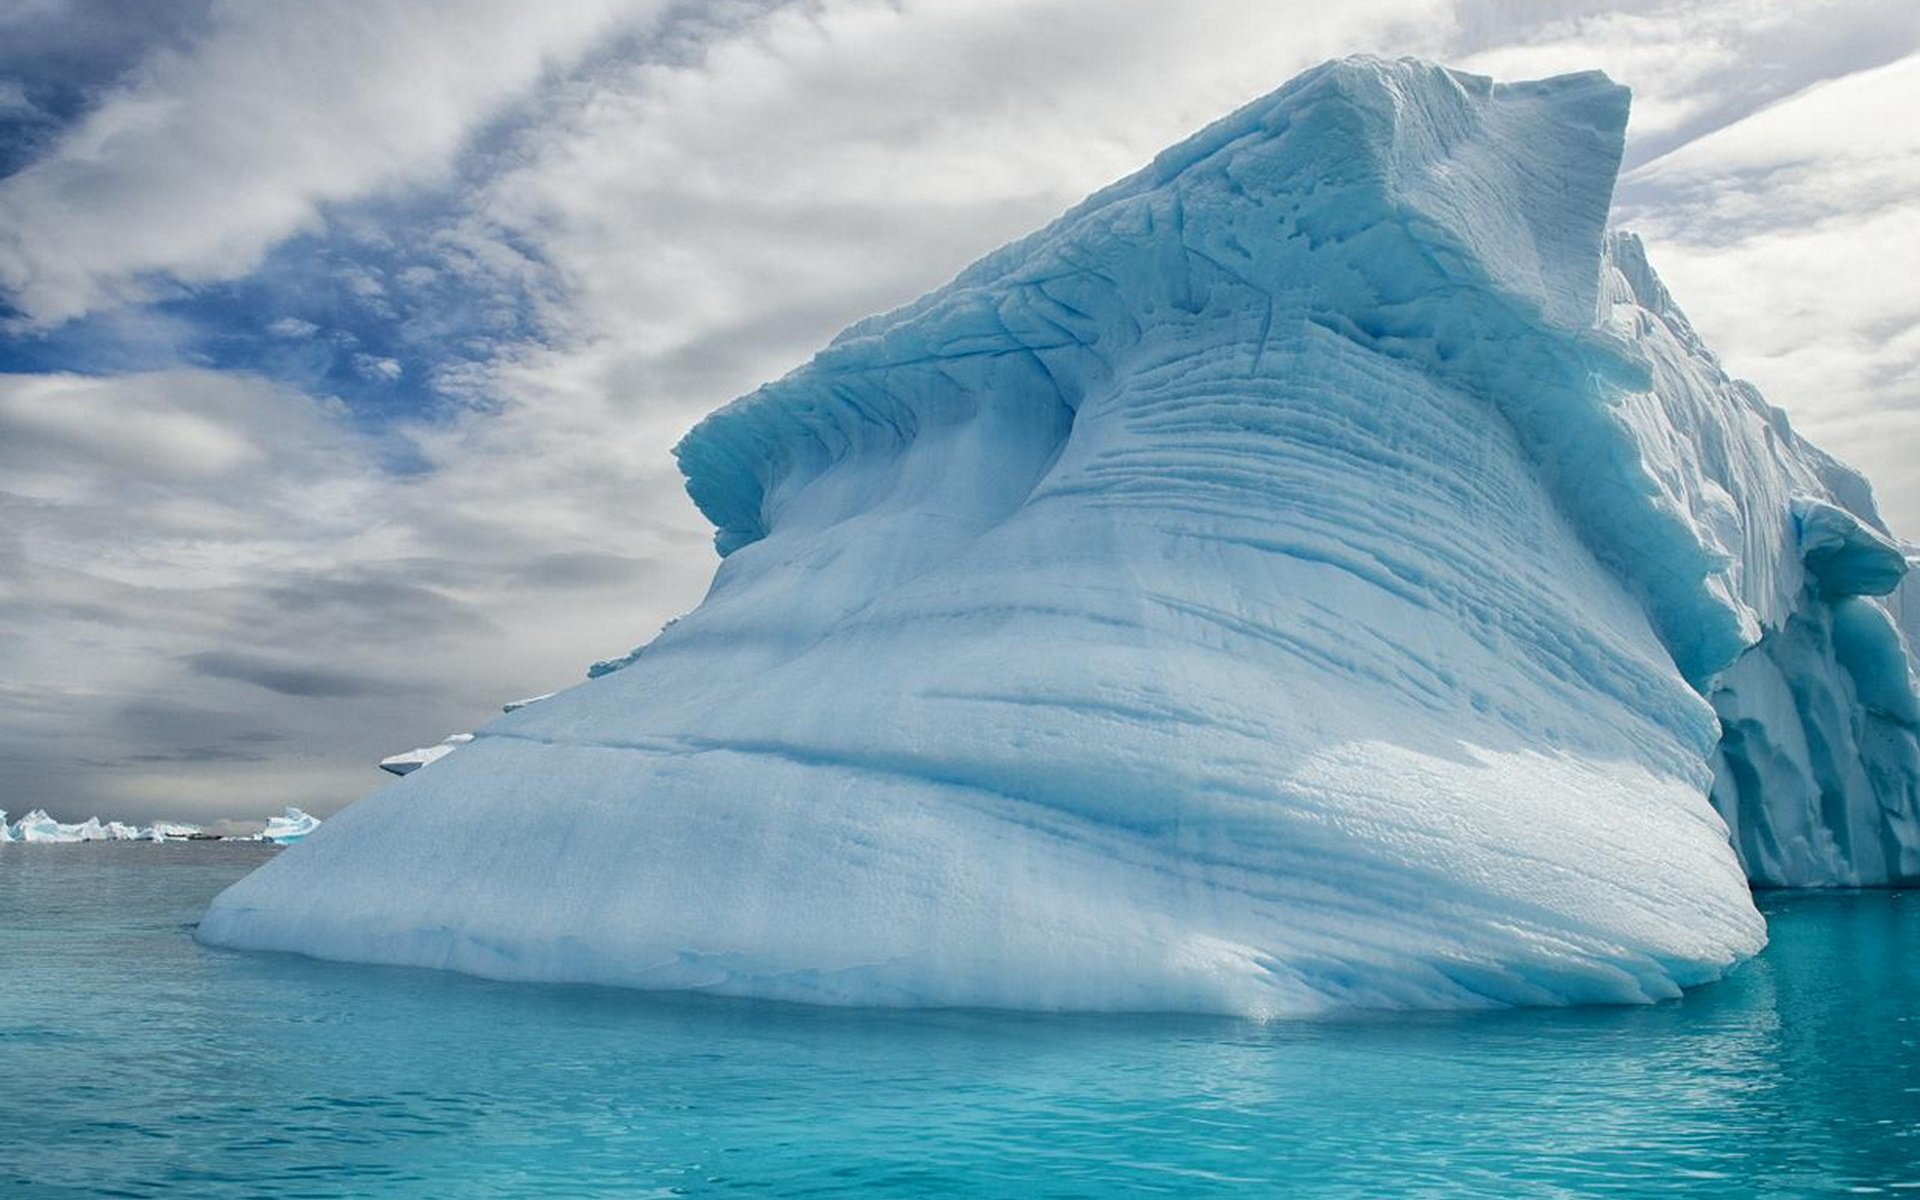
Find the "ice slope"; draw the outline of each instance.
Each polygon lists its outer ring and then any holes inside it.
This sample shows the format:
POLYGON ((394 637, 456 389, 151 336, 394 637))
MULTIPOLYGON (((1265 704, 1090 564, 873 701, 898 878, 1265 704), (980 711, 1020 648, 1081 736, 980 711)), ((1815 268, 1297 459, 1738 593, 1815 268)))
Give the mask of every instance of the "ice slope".
POLYGON ((703 606, 583 685, 486 725, 468 746, 351 808, 216 900, 199 929, 206 942, 530 979, 587 981, 845 1003, 1298 1014, 1331 1008, 1646 1001, 1717 977, 1765 938, 1718 799, 1755 871, 1905 873, 1913 810, 1909 664, 1875 594, 1895 572, 1863 481, 1805 444, 1750 388, 1727 380, 1660 288, 1635 240, 1605 229, 1628 94, 1596 73, 1505 86, 1419 62, 1330 62, 1214 125, 923 299, 851 327, 806 366, 705 419, 676 451, 724 558, 703 606), (1845 736, 1875 755, 1852 775, 1834 766, 1845 736))

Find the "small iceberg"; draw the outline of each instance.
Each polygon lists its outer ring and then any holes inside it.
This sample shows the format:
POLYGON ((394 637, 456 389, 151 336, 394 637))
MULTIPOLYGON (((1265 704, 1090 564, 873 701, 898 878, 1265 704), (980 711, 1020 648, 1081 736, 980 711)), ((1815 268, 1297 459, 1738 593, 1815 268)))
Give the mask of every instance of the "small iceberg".
POLYGON ((282 846, 302 840, 321 824, 320 820, 293 806, 286 806, 282 815, 270 818, 261 836, 265 840, 282 846))

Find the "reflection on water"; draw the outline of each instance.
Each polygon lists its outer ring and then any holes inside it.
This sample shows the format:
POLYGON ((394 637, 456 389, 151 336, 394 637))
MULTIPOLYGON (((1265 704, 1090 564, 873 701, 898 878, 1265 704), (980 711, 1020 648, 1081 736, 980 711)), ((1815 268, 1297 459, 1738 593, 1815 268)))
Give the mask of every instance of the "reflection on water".
POLYGON ((214 892, 273 851, 243 844, 97 845, 0 849, 0 1193, 9 1196, 1018 1196, 1806 1196, 1920 1191, 1920 893, 1767 894, 1773 947, 1726 982, 1654 1008, 1367 1016, 1333 1021, 1264 1024, 1222 1019, 842 1011, 595 989, 504 985, 429 972, 342 966, 200 948, 187 929, 214 892))

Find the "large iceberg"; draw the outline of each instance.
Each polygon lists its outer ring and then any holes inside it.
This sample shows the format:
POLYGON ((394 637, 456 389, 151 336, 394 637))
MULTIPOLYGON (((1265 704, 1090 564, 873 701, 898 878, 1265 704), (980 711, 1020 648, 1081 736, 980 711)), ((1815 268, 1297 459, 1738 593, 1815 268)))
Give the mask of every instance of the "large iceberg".
POLYGON ((493 721, 456 753, 362 801, 219 897, 199 928, 205 942, 526 979, 584 981, 837 1003, 1292 1014, 1335 1008, 1648 1001, 1718 977, 1765 940, 1747 885, 1909 882, 1920 875, 1911 599, 1884 600, 1907 570, 1860 477, 1807 444, 1753 389, 1726 376, 1656 280, 1637 239, 1606 228, 1629 95, 1597 72, 1506 86, 1420 62, 1353 59, 1326 64, 1202 132, 921 300, 847 329, 808 365, 706 418, 676 449, 691 495, 716 526, 723 561, 703 606, 585 684, 493 721))

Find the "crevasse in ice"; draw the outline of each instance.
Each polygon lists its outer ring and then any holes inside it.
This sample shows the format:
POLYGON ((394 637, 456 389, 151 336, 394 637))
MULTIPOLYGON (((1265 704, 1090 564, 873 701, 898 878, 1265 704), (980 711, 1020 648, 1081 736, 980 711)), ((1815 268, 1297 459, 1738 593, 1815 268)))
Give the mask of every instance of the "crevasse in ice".
POLYGON ((806 366, 706 418, 676 452, 725 557, 703 606, 587 683, 491 722, 470 744, 349 809, 216 900, 199 930, 207 942, 528 979, 589 981, 844 1003, 1303 1013, 1336 1007, 1647 1001, 1717 977, 1765 938, 1746 882, 1883 882, 1917 873, 1913 664, 1885 599, 1906 569, 1859 477, 1808 445, 1750 388, 1726 378, 1652 274, 1638 241, 1605 226, 1627 115, 1627 92, 1596 73, 1505 86, 1416 61, 1328 63, 1214 125, 918 302, 852 326, 806 366))

